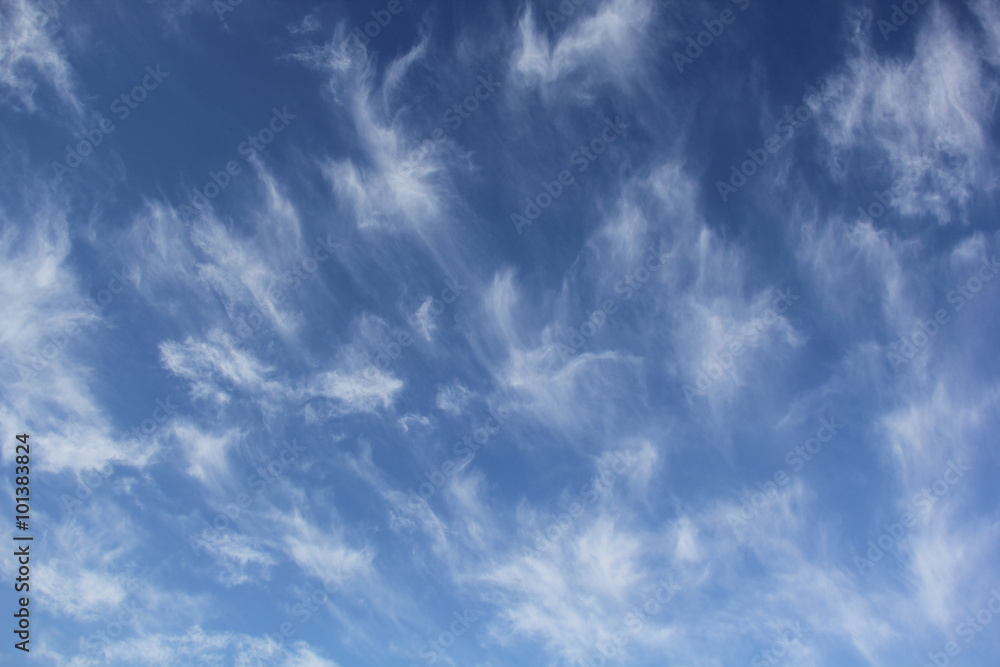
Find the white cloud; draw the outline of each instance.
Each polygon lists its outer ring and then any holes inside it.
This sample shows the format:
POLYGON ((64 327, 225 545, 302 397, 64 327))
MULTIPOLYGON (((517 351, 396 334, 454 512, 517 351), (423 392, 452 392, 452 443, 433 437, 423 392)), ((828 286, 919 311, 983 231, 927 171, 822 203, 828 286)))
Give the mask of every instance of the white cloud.
POLYGON ((469 390, 460 381, 456 380, 450 384, 439 387, 435 402, 438 409, 453 415, 457 415, 462 412, 474 396, 474 393, 469 390))
POLYGON ((232 531, 226 531, 215 539, 204 543, 203 548, 210 553, 223 568, 220 579, 226 586, 236 586, 251 583, 258 585, 270 579, 271 569, 278 563, 269 550, 260 543, 243 534, 232 531))
POLYGON ((307 574, 320 580, 330 586, 340 586, 353 579, 367 577, 372 573, 371 562, 375 554, 367 549, 358 550, 347 546, 343 539, 342 531, 334 525, 325 530, 311 523, 297 513, 287 521, 289 525, 283 540, 284 547, 289 557, 307 574))
POLYGON ((845 178, 845 167, 862 168, 887 162, 888 174, 876 173, 869 183, 870 196, 858 204, 867 207, 874 199, 875 193, 888 190, 893 183, 899 181, 898 194, 889 193, 894 211, 907 216, 932 215, 942 224, 951 222, 955 211, 964 219, 973 189, 991 189, 997 184, 986 139, 1000 90, 995 80, 985 74, 981 61, 980 40, 958 26, 949 9, 942 5, 926 6, 924 23, 908 28, 917 31, 913 58, 901 58, 878 54, 865 43, 867 36, 857 33, 853 50, 842 70, 829 77, 823 88, 834 96, 820 111, 820 130, 827 145, 825 160, 834 177, 845 178))
POLYGON ((44 81, 55 93, 57 97, 75 113, 83 110, 75 89, 73 70, 61 46, 54 38, 55 32, 59 25, 58 17, 49 17, 44 10, 55 7, 57 15, 60 8, 58 4, 35 2, 28 0, 11 0, 0 7, 0 87, 6 102, 14 107, 30 111, 36 111, 35 94, 38 88, 38 81, 44 81))
MULTIPOLYGON (((641 78, 646 58, 652 52, 647 43, 646 32, 655 11, 653 4, 644 0, 606 0, 590 16, 572 15, 566 23, 559 23, 554 40, 550 41, 551 30, 542 10, 527 5, 518 22, 517 46, 511 58, 511 79, 526 87, 541 84, 544 88, 561 82, 572 74, 583 73, 585 79, 595 81, 607 77, 626 87, 633 81, 641 78)), ((586 10, 579 8, 581 15, 586 10)))
POLYGON ((403 381, 371 367, 362 371, 347 373, 332 371, 321 374, 314 378, 307 391, 312 396, 334 399, 338 406, 336 410, 344 414, 356 412, 373 412, 391 407, 396 395, 402 389, 403 381))
POLYGON ((232 336, 218 329, 210 329, 203 341, 189 336, 183 343, 168 341, 160 344, 160 352, 164 368, 190 382, 192 394, 195 398, 211 399, 217 403, 226 403, 231 400, 233 391, 240 391, 263 397, 281 396, 288 391, 285 385, 269 378, 273 373, 273 369, 263 364, 250 351, 240 350, 232 336))
POLYGON ((78 471, 101 468, 110 462, 146 466, 155 447, 132 449, 124 447, 113 432, 113 426, 92 388, 93 368, 85 359, 86 351, 101 341, 101 327, 106 326, 132 286, 111 274, 97 277, 98 285, 110 299, 100 296, 103 306, 86 294, 70 259, 73 248, 65 212, 56 199, 27 203, 37 207, 28 227, 17 227, 4 217, 0 234, 1 276, 0 309, 4 324, 0 332, 0 347, 5 358, 15 362, 6 366, 6 384, 11 390, 8 402, 0 408, 0 418, 12 431, 23 432, 30 422, 32 435, 47 442, 46 452, 36 463, 39 469, 54 472, 66 469, 78 471), (80 441, 89 443, 81 450, 80 441))
POLYGON ((220 433, 206 432, 187 419, 178 419, 171 424, 171 435, 181 450, 185 452, 188 463, 187 473, 204 483, 215 488, 228 474, 228 453, 244 435, 234 428, 220 433))

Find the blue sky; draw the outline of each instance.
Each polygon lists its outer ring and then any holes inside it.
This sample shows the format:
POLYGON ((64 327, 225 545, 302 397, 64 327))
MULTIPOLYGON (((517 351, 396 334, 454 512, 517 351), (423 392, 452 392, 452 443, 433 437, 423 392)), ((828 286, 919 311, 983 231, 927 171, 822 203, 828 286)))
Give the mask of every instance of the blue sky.
MULTIPOLYGON (((1000 227, 997 222, 1000 7, 990 0, 808 3, 733 1, 364 2, 11 0, 0 6, 0 204, 3 498, 14 505, 15 433, 32 435, 31 654, 16 650, 6 628, 0 664, 85 665, 467 666, 994 665, 1000 644, 1000 514, 998 510, 1000 227)), ((15 608, 13 548, 0 555, 4 609, 15 608)))

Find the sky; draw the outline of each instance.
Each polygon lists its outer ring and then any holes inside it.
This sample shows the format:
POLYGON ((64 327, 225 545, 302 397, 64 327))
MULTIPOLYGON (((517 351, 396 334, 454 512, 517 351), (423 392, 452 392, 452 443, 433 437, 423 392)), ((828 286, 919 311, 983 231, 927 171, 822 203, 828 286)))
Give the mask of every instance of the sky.
POLYGON ((9 508, 0 539, 1 665, 473 666, 478 667, 993 666, 1000 651, 1000 468, 999 164, 1000 6, 991 0, 855 0, 832 2, 614 0, 279 2, 275 0, 5 0, 0 7, 0 495, 9 508), (18 434, 30 435, 30 519, 16 528, 17 476, 18 434), (15 593, 17 536, 31 536, 30 591, 15 593), (30 643, 15 647, 20 596, 29 595, 30 643))

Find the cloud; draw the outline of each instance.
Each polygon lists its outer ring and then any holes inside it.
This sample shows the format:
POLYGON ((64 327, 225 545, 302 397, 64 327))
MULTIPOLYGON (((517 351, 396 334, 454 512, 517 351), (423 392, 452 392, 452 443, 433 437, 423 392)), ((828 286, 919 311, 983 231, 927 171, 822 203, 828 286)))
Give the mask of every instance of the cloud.
POLYGON ((115 273, 95 276, 100 288, 92 298, 83 288, 83 278, 73 267, 71 256, 73 249, 66 213, 58 199, 26 201, 32 225, 20 227, 4 216, 0 236, 0 251, 5 259, 0 272, 4 279, 0 311, 8 325, 0 336, 0 347, 12 364, 6 365, 6 380, 10 395, 0 410, 0 418, 13 429, 23 433, 30 414, 33 435, 47 440, 46 454, 37 460, 38 469, 54 472, 68 469, 76 472, 101 468, 109 462, 143 466, 151 459, 149 448, 131 449, 123 447, 92 386, 93 369, 87 352, 101 340, 101 329, 110 325, 116 308, 120 309, 130 285, 115 278, 115 273), (80 440, 88 442, 88 448, 79 449, 80 440))
POLYGON ((218 329, 210 329, 202 341, 189 336, 183 343, 168 340, 160 345, 161 360, 165 369, 189 381, 192 394, 195 398, 210 399, 217 403, 228 403, 231 399, 231 393, 237 391, 244 392, 255 397, 277 397, 289 392, 285 385, 269 378, 274 369, 264 365, 250 352, 239 349, 233 337, 218 329))
POLYGON ((305 573, 320 580, 325 584, 339 586, 355 578, 365 578, 372 574, 371 563, 375 555, 367 549, 354 549, 346 545, 342 536, 342 531, 333 526, 325 530, 309 522, 301 516, 297 514, 290 518, 289 526, 282 541, 287 554, 305 573))
POLYGON ((269 581, 272 568, 278 563, 272 554, 273 548, 268 548, 245 535, 227 530, 216 539, 205 543, 203 547, 223 568, 219 578, 226 586, 237 586, 252 583, 257 585, 269 581))
POLYGON ((826 164, 834 177, 845 178, 849 170, 868 173, 862 206, 866 207, 877 192, 887 191, 896 182, 899 190, 890 193, 891 206, 902 216, 933 216, 941 225, 967 216, 972 190, 995 188, 996 172, 990 165, 987 136, 1000 86, 983 68, 981 40, 959 26, 946 6, 928 6, 926 20, 911 29, 917 31, 913 58, 899 58, 877 53, 860 33, 856 34, 852 52, 841 69, 826 79, 823 90, 832 97, 819 114, 826 164))
POLYGON ((500 592, 504 602, 491 633, 496 641, 505 644, 517 637, 540 641, 547 651, 568 662, 586 659, 596 641, 603 641, 620 630, 630 602, 639 595, 640 583, 643 578, 640 568, 642 541, 603 515, 594 518, 575 535, 558 543, 550 550, 542 554, 511 555, 508 561, 501 560, 491 569, 481 573, 482 583, 500 592))
POLYGON ((439 388, 435 401, 437 408, 445 412, 454 415, 460 414, 465 408, 474 395, 474 394, 457 380, 449 384, 439 388))
MULTIPOLYGON (((722 9, 705 5, 663 8, 645 0, 462 7, 445 17, 432 7, 414 24, 398 19, 366 51, 345 45, 349 25, 335 10, 275 6, 264 16, 245 3, 228 27, 208 5, 172 0, 152 12, 122 13, 123 35, 180 37, 231 83, 205 118, 170 112, 192 89, 129 122, 130 132, 194 138, 200 150, 167 139, 93 201, 37 186, 47 113, 69 114, 81 89, 106 99, 118 84, 70 68, 64 44, 22 26, 30 6, 23 0, 0 9, 10 44, 0 48, 0 108, 17 124, 31 121, 30 150, 12 152, 0 213, 0 354, 6 359, 0 420, 7 433, 31 432, 33 477, 53 502, 34 505, 39 597, 53 624, 32 648, 45 664, 253 664, 254 652, 272 653, 264 632, 287 634, 273 665, 420 663, 431 649, 440 664, 594 664, 619 641, 607 663, 745 664, 764 654, 789 623, 805 628, 785 662, 896 664, 950 639, 956 623, 995 583, 999 521, 991 497, 991 437, 1000 423, 994 334, 997 280, 954 309, 947 295, 974 277, 995 246, 997 13, 990 3, 971 0, 966 9, 930 3, 885 45, 868 10, 789 8, 778 22, 749 23, 720 36, 694 76, 678 77, 669 56, 722 9), (295 136, 255 158, 226 194, 190 217, 181 208, 232 148, 218 132, 259 122, 246 109, 271 108, 275 91, 299 114, 295 136), (827 97, 808 125, 732 201, 720 202, 713 182, 800 94, 807 78, 827 97), (607 116, 629 125, 628 135, 582 173, 567 157, 607 116), (847 425, 814 461, 770 492, 765 481, 793 467, 786 454, 811 440, 821 417, 847 425), (523 235, 510 228, 510 214, 566 167, 575 178, 523 235), (941 307, 954 317, 900 370, 887 363, 886 353, 941 307), (266 36, 248 88, 226 54, 233 42, 266 36), (144 614, 94 653, 86 645, 130 603, 144 614), (501 84, 466 118, 445 115, 474 94, 480 75, 501 84), (885 542, 884 530, 894 538, 869 571, 856 561, 885 542), (462 637, 449 628, 467 611, 478 619, 462 637), (175 406, 168 422, 151 414, 157 399, 175 406), (281 443, 292 443, 293 462, 275 462, 281 443), (753 518, 733 524, 746 500, 753 518)), ((192 84, 204 73, 181 57, 172 76, 192 84)), ((16 571, 10 554, 0 557, 0 584, 16 571)), ((118 68, 114 40, 99 49, 118 68)))
POLYGON ((541 17, 536 19, 534 6, 528 4, 519 18, 517 32, 517 46, 511 55, 510 78, 521 86, 564 87, 571 76, 577 75, 590 85, 605 76, 613 79, 627 90, 634 81, 643 78, 643 68, 650 51, 646 42, 648 29, 655 12, 653 4, 642 0, 606 0, 589 16, 573 16, 565 23, 558 23, 557 34, 551 39, 549 25, 542 23, 541 17))
POLYGON ((83 107, 77 96, 73 70, 61 46, 54 37, 59 24, 57 4, 55 17, 48 14, 52 6, 25 0, 13 0, 4 4, 0 11, 3 19, 0 23, 0 88, 4 102, 15 109, 32 112, 38 111, 35 96, 40 82, 44 82, 62 103, 68 107, 71 113, 80 113, 83 107))
POLYGON ((190 421, 181 419, 171 423, 171 436, 185 453, 188 463, 187 473, 207 485, 216 487, 221 480, 228 476, 229 468, 227 459, 229 452, 243 436, 235 428, 219 433, 205 432, 190 421))
POLYGON ((392 405, 395 395, 404 386, 401 381, 387 374, 366 368, 370 372, 358 371, 348 374, 333 371, 322 374, 315 378, 307 392, 312 396, 334 399, 339 405, 338 410, 345 413, 358 412, 375 412, 378 408, 385 409, 392 405))
POLYGON ((422 60, 426 53, 426 43, 422 42, 389 64, 386 76, 381 85, 377 85, 375 63, 367 53, 354 50, 345 43, 343 33, 338 29, 331 41, 322 48, 310 47, 298 50, 291 57, 323 72, 329 77, 329 87, 335 97, 335 112, 349 124, 359 158, 321 160, 321 167, 342 209, 359 228, 371 231, 412 231, 424 235, 441 222, 448 197, 438 175, 443 169, 443 154, 439 151, 414 151, 417 145, 430 137, 416 134, 404 124, 396 109, 392 109, 393 89, 399 86, 406 72, 422 60))

